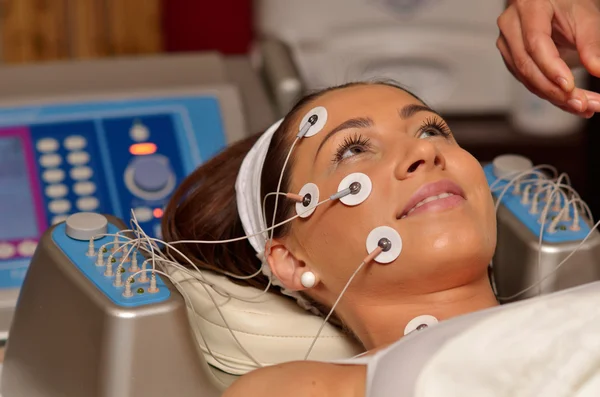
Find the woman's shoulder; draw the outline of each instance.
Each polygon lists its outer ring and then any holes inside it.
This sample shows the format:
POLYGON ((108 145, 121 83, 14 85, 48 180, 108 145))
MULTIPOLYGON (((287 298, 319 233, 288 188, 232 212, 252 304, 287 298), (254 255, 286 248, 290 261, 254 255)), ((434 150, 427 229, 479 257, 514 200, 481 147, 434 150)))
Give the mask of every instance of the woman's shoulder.
POLYGON ((330 396, 341 397, 365 397, 366 367, 359 365, 341 365, 329 363, 309 361, 297 361, 265 367, 244 375, 225 391, 222 397, 259 397, 284 396, 295 397, 315 395, 326 397, 330 396))

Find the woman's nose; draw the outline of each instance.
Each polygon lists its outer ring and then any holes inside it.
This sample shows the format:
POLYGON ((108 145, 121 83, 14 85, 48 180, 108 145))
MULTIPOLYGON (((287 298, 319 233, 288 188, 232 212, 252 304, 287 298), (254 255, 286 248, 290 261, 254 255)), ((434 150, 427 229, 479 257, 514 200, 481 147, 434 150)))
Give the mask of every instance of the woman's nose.
POLYGON ((445 160, 443 156, 439 151, 436 146, 429 141, 424 139, 416 141, 407 151, 405 158, 398 162, 395 172, 396 179, 403 180, 421 172, 433 169, 437 167, 441 168, 445 168, 445 160))

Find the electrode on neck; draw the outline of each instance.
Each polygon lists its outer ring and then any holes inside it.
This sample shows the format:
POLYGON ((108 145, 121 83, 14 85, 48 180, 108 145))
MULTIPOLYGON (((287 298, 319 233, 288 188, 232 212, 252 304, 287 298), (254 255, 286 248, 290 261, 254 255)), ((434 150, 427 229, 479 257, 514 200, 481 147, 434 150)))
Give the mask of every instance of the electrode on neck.
POLYGON ((404 331, 404 335, 407 335, 413 332, 423 330, 429 327, 438 323, 438 321, 436 317, 429 315, 422 315, 414 318, 407 324, 404 331))

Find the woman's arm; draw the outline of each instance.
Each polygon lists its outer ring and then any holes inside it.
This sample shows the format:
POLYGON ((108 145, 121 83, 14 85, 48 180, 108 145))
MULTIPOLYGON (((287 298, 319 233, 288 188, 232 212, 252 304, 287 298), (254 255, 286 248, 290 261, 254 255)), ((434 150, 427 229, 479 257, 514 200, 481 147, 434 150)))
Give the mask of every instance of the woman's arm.
POLYGON ((222 397, 278 397, 282 396, 297 397, 365 397, 366 366, 353 365, 338 365, 316 362, 292 362, 283 364, 271 366, 256 370, 242 377, 226 390, 222 397))

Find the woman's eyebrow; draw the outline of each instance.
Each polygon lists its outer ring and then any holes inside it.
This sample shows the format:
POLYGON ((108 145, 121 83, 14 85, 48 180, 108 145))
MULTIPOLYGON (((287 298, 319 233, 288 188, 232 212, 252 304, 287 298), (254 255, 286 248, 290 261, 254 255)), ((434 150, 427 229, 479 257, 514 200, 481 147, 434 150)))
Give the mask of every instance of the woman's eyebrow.
POLYGON ((444 118, 440 114, 427 106, 418 104, 409 104, 400 109, 398 109, 398 113, 400 117, 404 120, 409 118, 420 112, 429 112, 433 113, 437 115, 441 118, 444 118))
POLYGON ((328 139, 332 137, 336 133, 346 129, 355 128, 368 128, 374 125, 372 119, 365 117, 361 117, 359 118, 355 118, 347 120, 342 123, 330 131, 324 138, 321 142, 316 152, 315 159, 319 153, 321 149, 328 139))
MULTIPOLYGON (((343 130, 353 128, 368 128, 374 125, 372 119, 365 117, 361 117, 357 118, 353 118, 345 121, 330 131, 321 142, 316 152, 315 159, 324 145, 334 134, 343 130)), ((430 112, 442 117, 439 113, 425 105, 417 104, 410 104, 398 109, 399 116, 404 120, 409 118, 420 112, 430 112)))

